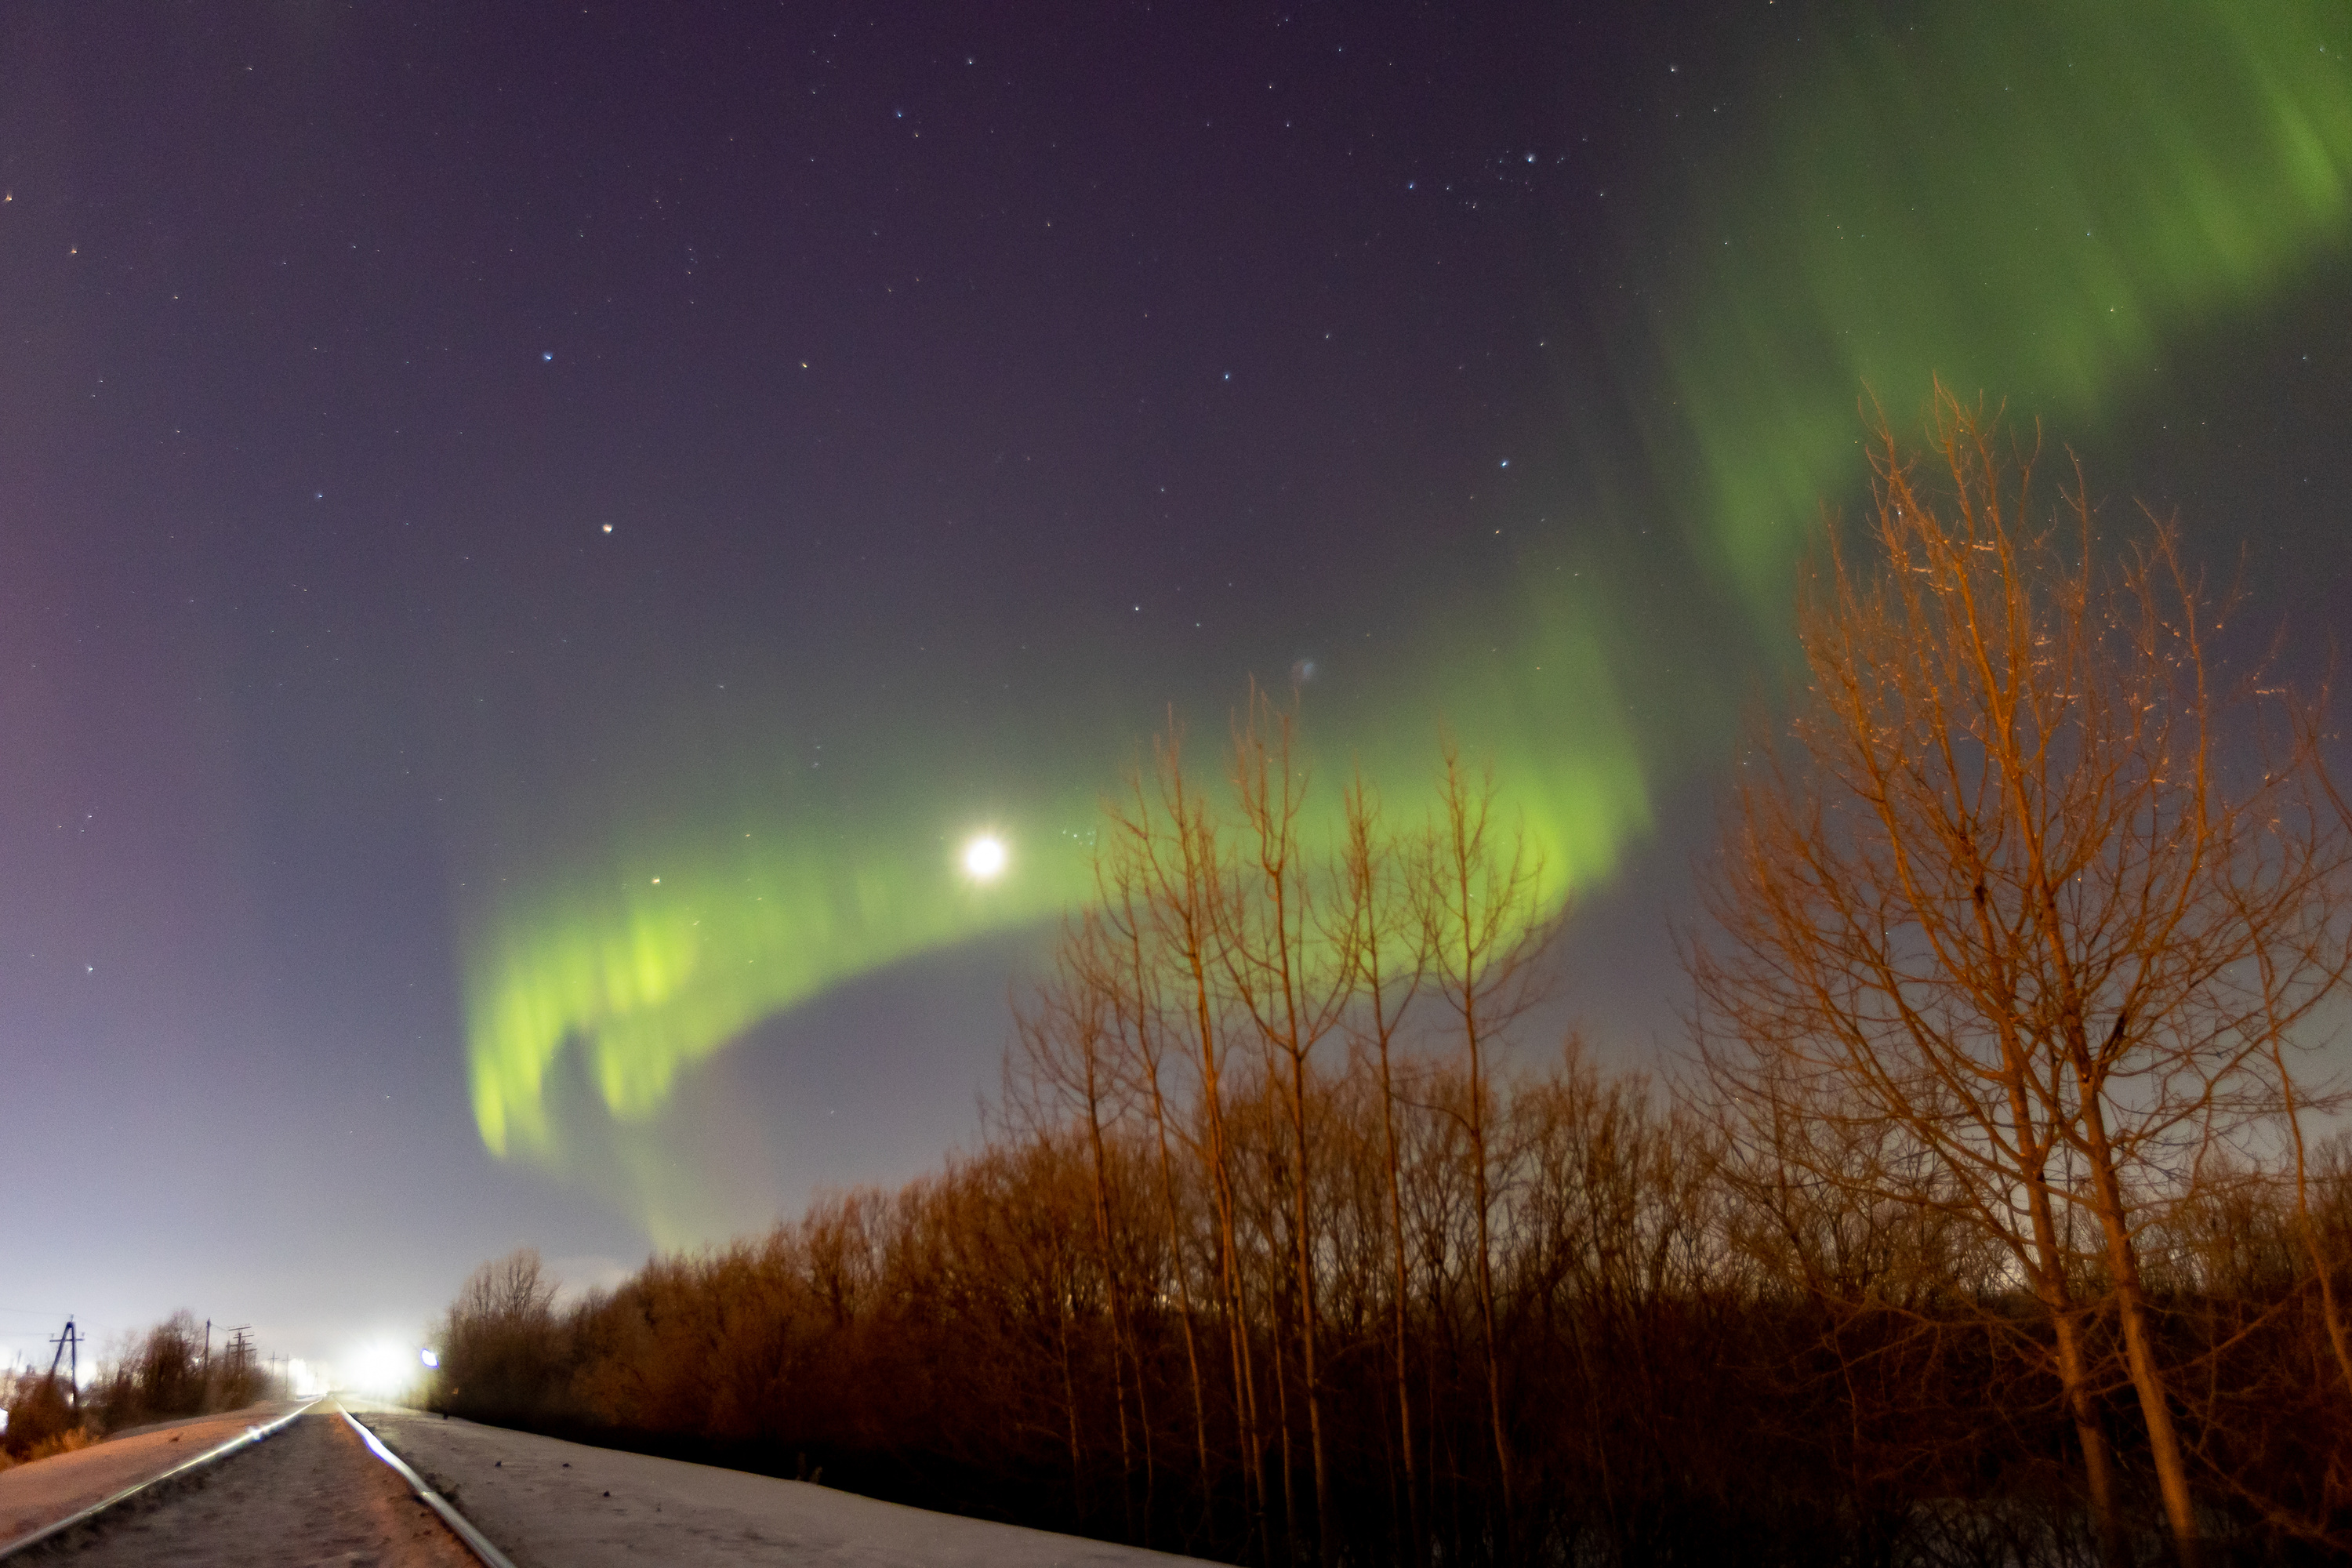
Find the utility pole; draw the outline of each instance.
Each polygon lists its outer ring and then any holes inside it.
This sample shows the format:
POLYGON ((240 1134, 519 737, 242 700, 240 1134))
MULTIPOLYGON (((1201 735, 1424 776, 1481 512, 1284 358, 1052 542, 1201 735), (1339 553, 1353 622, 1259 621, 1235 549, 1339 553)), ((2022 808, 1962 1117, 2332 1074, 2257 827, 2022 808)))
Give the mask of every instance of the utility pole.
POLYGON ((69 1390, 73 1408, 78 1416, 79 1412, 78 1360, 81 1336, 73 1319, 68 1317, 59 1335, 53 1337, 49 1342, 57 1346, 48 1376, 54 1382, 59 1362, 69 1357, 69 1390))

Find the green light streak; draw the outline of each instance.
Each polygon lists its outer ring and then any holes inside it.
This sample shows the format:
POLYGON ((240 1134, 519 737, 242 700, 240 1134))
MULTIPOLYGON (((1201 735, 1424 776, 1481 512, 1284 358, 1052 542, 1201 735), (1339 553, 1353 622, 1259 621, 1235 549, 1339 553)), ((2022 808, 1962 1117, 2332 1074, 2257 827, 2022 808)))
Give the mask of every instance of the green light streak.
POLYGON ((639 851, 604 868, 600 876, 548 886, 495 914, 469 959, 467 988, 472 1100, 483 1142, 497 1154, 558 1152, 545 1110, 546 1078, 567 1044, 581 1049, 590 1083, 612 1117, 625 1121, 648 1116, 667 1100, 677 1075, 761 1020, 852 976, 991 930, 1047 917, 1085 894, 1086 848, 1065 832, 1024 835, 990 824, 1011 839, 1018 873, 982 888, 961 876, 954 863, 961 838, 923 839, 911 854, 843 856, 803 821, 799 837, 771 843, 753 830, 714 847, 683 835, 669 853, 639 851))
POLYGON ((2153 5, 2095 0, 2055 6, 1943 6, 1895 29, 1854 16, 1807 27, 1806 53, 1762 72, 1756 113, 1767 126, 1753 153, 1706 172, 1689 199, 1656 340, 1705 479, 1695 507, 1696 550, 1775 625, 1786 605, 1789 561, 1822 500, 1853 481, 1856 394, 1872 387, 1904 425, 1933 374, 1969 396, 1981 387, 2077 432, 2158 378, 2161 356, 2199 325, 2248 310, 2344 248, 2352 182, 2352 89, 2342 8, 2262 0, 2153 5))
MULTIPOLYGON (((1497 768, 1506 807, 1524 820, 1557 897, 1605 878, 1650 825, 1654 781, 1723 735, 1732 699, 1718 670, 1778 635, 1793 555, 1822 502, 1856 479, 1857 395, 1874 387, 1900 424, 1933 375, 2079 427, 2160 382, 2160 358, 2191 334, 2249 314, 2342 253, 2352 221, 2352 102, 2341 10, 2260 0, 2158 5, 2099 0, 2056 8, 1952 6, 1896 31, 1861 13, 1758 68, 1747 110, 1761 130, 1651 204, 1677 216, 1643 262, 1654 386, 1628 392, 1673 412, 1645 427, 1648 490, 1687 523, 1676 545, 1633 539, 1625 517, 1585 511, 1561 544, 1528 546, 1505 602, 1427 606, 1373 689, 1307 706, 1327 787, 1357 757, 1397 817, 1423 810, 1439 716, 1497 768), (1703 591, 1667 589, 1696 580, 1746 605, 1749 628, 1725 628, 1703 591)), ((1047 919, 1087 896, 1087 835, 1119 759, 1108 751, 1074 763, 1053 800, 1013 819, 980 820, 940 778, 862 807, 786 798, 730 815, 592 803, 601 830, 561 835, 522 862, 511 892, 473 911, 464 958, 471 1089, 480 1135, 495 1153, 562 1163, 564 1138, 548 1112, 550 1076, 570 1048, 614 1122, 640 1125, 667 1101, 678 1076, 759 1023, 852 977, 985 932, 1047 919), (976 889, 956 870, 959 844, 983 826, 1005 833, 1014 858, 1001 882, 976 889)), ((1140 691, 1135 734, 1166 692, 1140 691)), ((676 1190, 660 1201, 673 1235, 683 1226, 676 1190)))
MULTIPOLYGON (((1431 810, 1441 731, 1452 731, 1472 760, 1493 763, 1504 816, 1524 829, 1528 849, 1539 858, 1547 897, 1555 900, 1603 880, 1615 869, 1625 848, 1651 826, 1650 762, 1659 732, 1677 719, 1661 704, 1654 710, 1628 673, 1629 653, 1647 641, 1591 568, 1576 578, 1547 558, 1523 563, 1523 576, 1548 580, 1501 620, 1501 632, 1425 633, 1414 667, 1436 673, 1419 680, 1394 676, 1361 702, 1335 708, 1307 698, 1304 719, 1317 779, 1324 787, 1307 828, 1309 843, 1336 843, 1339 826, 1336 788, 1358 762, 1393 822, 1412 826, 1431 810)), ((1450 620, 1467 628, 1496 623, 1496 612, 1463 606, 1450 620)))
MULTIPOLYGON (((678 1075, 761 1022, 856 975, 990 931, 1048 919, 1084 901, 1091 888, 1090 846, 1099 795, 1089 792, 1024 823, 972 819, 877 850, 875 832, 805 802, 793 820, 700 839, 691 831, 607 858, 591 874, 543 879, 490 911, 467 957, 471 1099, 481 1137, 492 1152, 563 1163, 563 1139, 550 1115, 550 1077, 566 1048, 578 1049, 589 1087, 614 1122, 642 1121, 664 1106, 678 1075), (1006 838, 1012 861, 1002 879, 976 885, 958 866, 964 843, 984 830, 1006 838)), ((1402 812, 1421 810, 1446 696, 1474 699, 1460 708, 1462 728, 1483 737, 1555 893, 1607 873, 1623 843, 1647 824, 1647 795, 1633 739, 1608 676, 1605 621, 1555 606, 1533 655, 1561 679, 1549 697, 1508 669, 1486 668, 1472 689, 1423 692, 1404 718, 1356 714, 1342 727, 1375 742, 1360 753, 1368 781, 1402 812)), ((1336 843, 1338 791, 1349 760, 1322 762, 1307 832, 1336 843)), ((1223 729, 1204 724, 1191 761, 1206 772, 1223 729)), ((1475 671, 1480 663, 1466 652, 1445 663, 1475 671)))

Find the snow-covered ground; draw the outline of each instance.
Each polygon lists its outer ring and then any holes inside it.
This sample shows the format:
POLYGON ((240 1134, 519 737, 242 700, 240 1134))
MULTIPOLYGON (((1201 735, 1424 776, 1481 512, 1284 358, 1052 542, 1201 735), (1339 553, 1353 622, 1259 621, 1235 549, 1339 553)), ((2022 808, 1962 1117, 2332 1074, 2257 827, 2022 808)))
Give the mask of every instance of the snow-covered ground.
POLYGON ((234 1412, 144 1426, 98 1446, 0 1470, 0 1546, 170 1469, 242 1434, 248 1426, 261 1426, 299 1406, 300 1401, 257 1405, 234 1412))
POLYGON ((587 1568, 659 1562, 686 1568, 780 1563, 885 1568, 1139 1568, 1199 1561, 1044 1531, 936 1513, 871 1500, 815 1485, 584 1446, 352 1400, 348 1406, 521 1568, 587 1568))

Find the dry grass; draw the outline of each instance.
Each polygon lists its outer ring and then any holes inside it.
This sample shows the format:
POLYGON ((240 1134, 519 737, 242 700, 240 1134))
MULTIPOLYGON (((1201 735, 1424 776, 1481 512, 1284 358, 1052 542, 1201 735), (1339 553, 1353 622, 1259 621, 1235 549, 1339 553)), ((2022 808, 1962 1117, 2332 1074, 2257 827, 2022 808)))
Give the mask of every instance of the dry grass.
POLYGON ((53 1435, 32 1445, 21 1455, 12 1454, 5 1448, 0 1448, 0 1472, 61 1454, 75 1452, 93 1445, 100 1439, 85 1426, 71 1428, 53 1435))
POLYGON ((53 1436, 33 1446, 27 1452, 23 1462, 28 1463, 62 1454, 78 1451, 91 1446, 100 1440, 86 1427, 75 1427, 53 1436))

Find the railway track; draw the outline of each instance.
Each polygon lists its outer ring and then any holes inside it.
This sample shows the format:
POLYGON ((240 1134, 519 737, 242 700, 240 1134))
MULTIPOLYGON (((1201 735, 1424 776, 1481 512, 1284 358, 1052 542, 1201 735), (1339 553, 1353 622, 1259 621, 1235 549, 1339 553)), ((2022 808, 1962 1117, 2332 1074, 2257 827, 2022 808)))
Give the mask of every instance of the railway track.
POLYGON ((93 1568, 122 1564, 180 1564, 186 1568, 278 1562, 367 1562, 393 1568, 514 1568, 507 1557, 408 1465, 331 1398, 314 1402, 33 1531, 0 1544, 0 1563, 69 1561, 93 1568))

